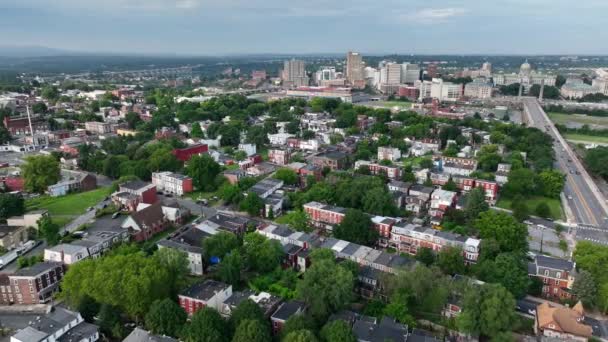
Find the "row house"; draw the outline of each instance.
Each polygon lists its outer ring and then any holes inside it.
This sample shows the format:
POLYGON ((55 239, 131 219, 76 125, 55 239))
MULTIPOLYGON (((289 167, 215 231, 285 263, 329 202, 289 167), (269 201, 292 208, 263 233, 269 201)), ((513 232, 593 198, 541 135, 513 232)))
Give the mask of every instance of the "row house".
POLYGON ((487 202, 493 206, 496 202, 498 195, 499 186, 497 182, 485 180, 477 179, 475 181, 475 187, 482 189, 484 193, 486 202, 487 202))
POLYGON ((162 232, 169 226, 169 222, 163 212, 160 202, 157 202, 131 214, 122 224, 121 227, 128 230, 132 236, 132 239, 138 242, 147 240, 156 234, 162 232))
POLYGON ((10 275, 0 283, 0 290, 2 294, 2 300, 0 304, 22 304, 27 305, 48 303, 52 298, 53 294, 59 290, 59 284, 64 275, 65 270, 63 264, 58 262, 42 262, 26 268, 21 269, 10 275))
POLYGON ((287 146, 292 149, 302 150, 307 151, 318 151, 320 147, 320 142, 316 139, 312 139, 304 140, 296 138, 289 138, 287 141, 287 146))
POLYGON ((85 130, 92 133, 100 135, 111 133, 113 128, 111 123, 101 122, 96 121, 93 121, 89 122, 85 122, 85 130))
POLYGON ((445 212, 448 208, 452 208, 456 204, 457 196, 456 192, 449 191, 441 189, 436 189, 431 195, 429 214, 431 216, 431 220, 432 224, 436 225, 440 225, 442 219, 445 212))
POLYGON ((293 170, 298 174, 300 180, 300 184, 301 188, 306 188, 308 185, 308 180, 309 176, 314 178, 315 181, 320 181, 323 177, 322 173, 322 169, 313 165, 303 163, 295 162, 287 165, 287 167, 293 170))
POLYGON ((475 159, 469 158, 452 157, 442 156, 439 161, 439 168, 445 172, 449 174, 465 176, 468 176, 477 169, 478 162, 475 159))
POLYGON ((322 169, 326 167, 333 171, 342 170, 346 169, 348 162, 348 158, 346 154, 342 152, 338 151, 331 151, 318 154, 312 157, 312 164, 322 169))
POLYGON ((184 148, 176 149, 173 150, 172 153, 177 159, 183 162, 187 162, 195 155, 200 155, 208 153, 208 146, 204 144, 198 144, 200 145, 195 145, 184 148))
POLYGON ((249 191, 257 194, 260 198, 264 199, 268 197, 276 191, 283 187, 284 183, 282 180, 271 178, 266 178, 257 183, 248 190, 249 191))
POLYGON ((270 145, 277 146, 285 146, 287 143, 288 139, 294 137, 294 135, 293 134, 285 133, 277 133, 275 134, 267 134, 267 136, 269 140, 270 145))
POLYGON ((450 175, 446 173, 434 172, 429 172, 429 177, 431 181, 434 186, 443 186, 448 182, 451 177, 450 175))
POLYGON ((304 249, 309 249, 316 240, 314 236, 308 233, 292 231, 292 230, 284 226, 271 224, 257 230, 258 233, 270 239, 279 241, 282 244, 292 244, 303 248, 304 249))
POLYGON ((221 308, 221 304, 232 295, 232 286, 224 283, 213 280, 207 280, 193 285, 178 295, 179 305, 185 310, 189 317, 190 317, 199 310, 208 307, 219 311, 221 308))
POLYGON ((497 167, 497 171, 495 173, 495 181, 501 186, 502 186, 508 182, 508 174, 510 173, 511 169, 511 164, 503 163, 499 163, 497 167))
POLYGON ((388 242, 390 238, 390 235, 393 225, 397 222, 395 218, 386 217, 382 216, 374 216, 371 220, 374 227, 378 232, 379 236, 378 245, 382 247, 388 246, 388 242))
POLYGON ((534 332, 539 336, 541 341, 555 341, 557 340, 586 342, 584 341, 594 340, 594 329, 585 319, 585 312, 582 304, 580 301, 571 308, 559 306, 553 306, 548 302, 544 302, 538 305, 535 311, 534 332))
POLYGON ((162 191, 180 196, 193 191, 193 178, 180 174, 166 171, 168 172, 156 172, 152 173, 152 182, 156 187, 157 191, 162 191))
POLYGON ((230 184, 233 185, 238 184, 238 182, 242 179, 247 177, 247 174, 245 170, 239 169, 235 169, 231 170, 227 170, 223 172, 223 176, 227 179, 230 184))
POLYGON ((95 175, 88 173, 62 169, 60 173, 62 178, 61 181, 55 184, 48 186, 47 190, 48 194, 52 197, 62 196, 74 192, 84 192, 96 189, 97 187, 97 179, 95 175))
POLYGON ((355 163, 355 169, 358 169, 362 167, 367 167, 372 175, 386 175, 390 179, 399 179, 401 176, 401 171, 399 167, 393 166, 388 166, 363 160, 360 160, 355 163))
POLYGON ((17 136, 30 135, 32 129, 34 134, 48 131, 49 127, 48 120, 41 116, 31 116, 31 120, 26 116, 14 116, 6 115, 3 119, 4 126, 9 132, 13 136, 17 136))
POLYGON ((218 211, 215 215, 210 216, 205 220, 196 225, 196 228, 209 234, 214 235, 221 231, 225 231, 230 232, 236 235, 242 235, 246 231, 248 224, 253 222, 244 217, 225 214, 218 211))
MULTIPOLYGON (((19 330, 15 331, 10 337, 10 342, 57 342, 73 341, 88 342, 98 341, 100 337, 99 326, 85 322, 81 314, 78 312, 68 310, 60 306, 55 306, 48 312, 32 316, 28 319, 28 315, 22 316, 19 326, 19 330)), ((4 339, 9 340, 8 336, 4 339)))
POLYGON ((282 304, 278 308, 270 317, 272 327, 272 331, 274 335, 278 335, 289 318, 296 315, 303 315, 305 311, 306 307, 305 303, 300 301, 287 301, 282 304))
POLYGON ((389 245, 400 252, 412 255, 416 255, 420 248, 429 248, 435 252, 439 252, 445 247, 451 246, 463 249, 463 255, 466 263, 475 263, 479 256, 479 250, 480 240, 459 235, 453 233, 440 231, 430 228, 406 223, 393 225, 389 245))
POLYGON ((112 194, 112 199, 115 204, 130 211, 135 211, 139 203, 153 204, 153 203, 157 202, 156 186, 153 184, 137 180, 121 184, 118 191, 112 194))
POLYGON ((391 180, 388 184, 388 190, 392 192, 401 192, 405 194, 409 194, 409 190, 412 185, 413 184, 409 182, 405 182, 397 180, 391 180))
POLYGON ((406 199, 406 210, 407 210, 419 215, 427 211, 431 199, 431 195, 435 190, 435 188, 422 185, 418 184, 413 184, 409 189, 406 199))
POLYGON ((282 149, 269 149, 268 155, 269 161, 270 162, 279 165, 287 165, 289 162, 291 155, 292 154, 288 151, 290 150, 282 149))
POLYGON ((331 117, 332 116, 322 113, 307 113, 301 116, 300 122, 302 129, 311 131, 315 132, 326 132, 332 129, 335 125, 336 119, 331 117))
POLYGON ((316 227, 323 228, 329 230, 333 230, 333 226, 340 224, 344 218, 346 213, 346 209, 341 207, 324 204, 317 202, 310 202, 303 205, 304 210, 307 214, 312 225, 316 227))
POLYGON ((270 294, 266 292, 261 292, 256 295, 254 291, 247 289, 240 291, 233 291, 232 295, 225 300, 221 306, 220 313, 224 318, 229 318, 238 306, 246 300, 250 300, 256 304, 257 304, 263 313, 265 319, 269 319, 271 315, 275 312, 283 301, 281 298, 270 294))
POLYGON ((410 155, 416 157, 425 155, 430 154, 438 153, 440 150, 441 142, 437 139, 424 138, 424 139, 417 140, 414 138, 404 138, 405 142, 411 145, 409 151, 410 155))
POLYGON ((470 177, 462 176, 458 175, 454 175, 452 178, 457 187, 460 191, 467 192, 471 190, 475 187, 475 179, 470 177))
POLYGON ((396 148, 388 147, 378 147, 377 158, 379 160, 388 160, 392 162, 396 161, 400 159, 401 159, 401 153, 400 149, 396 148))
POLYGON ((528 273, 530 277, 535 277, 542 281, 543 284, 542 293, 544 297, 551 298, 558 300, 568 299, 572 298, 572 288, 575 278, 575 263, 571 261, 542 255, 537 255, 534 260, 528 264, 528 273))
POLYGON ((182 252, 187 255, 189 269, 191 275, 196 275, 200 276, 204 274, 205 264, 201 242, 205 239, 211 236, 211 235, 190 225, 181 228, 177 231, 171 234, 165 239, 159 241, 157 245, 159 249, 166 248, 177 250, 182 252))

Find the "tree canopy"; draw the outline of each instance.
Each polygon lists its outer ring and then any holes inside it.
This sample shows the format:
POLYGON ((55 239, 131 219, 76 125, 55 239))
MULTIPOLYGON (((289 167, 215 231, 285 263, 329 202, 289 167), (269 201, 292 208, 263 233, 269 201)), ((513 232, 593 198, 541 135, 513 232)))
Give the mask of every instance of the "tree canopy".
POLYGON ((47 189, 48 186, 55 184, 60 180, 60 166, 53 156, 40 155, 36 156, 27 156, 25 164, 21 166, 23 173, 24 181, 24 185, 27 190, 31 192, 44 193, 47 189))
POLYGON ((360 244, 369 245, 375 243, 378 236, 378 232, 372 228, 372 223, 370 217, 365 213, 356 209, 348 209, 342 222, 334 228, 334 236, 337 238, 360 244))

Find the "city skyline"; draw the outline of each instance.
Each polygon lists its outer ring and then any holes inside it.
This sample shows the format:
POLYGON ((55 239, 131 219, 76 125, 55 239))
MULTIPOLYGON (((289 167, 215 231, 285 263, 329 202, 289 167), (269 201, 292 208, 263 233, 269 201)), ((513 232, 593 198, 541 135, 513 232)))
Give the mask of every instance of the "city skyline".
POLYGON ((412 1, 406 4, 393 0, 383 0, 372 3, 364 1, 330 1, 317 0, 292 5, 281 1, 257 1, 149 0, 125 0, 93 1, 59 0, 48 3, 42 0, 6 0, 0 7, 0 29, 5 33, 0 40, 0 46, 40 46, 77 52, 140 54, 207 55, 257 54, 267 53, 302 54, 341 53, 352 50, 367 54, 522 54, 608 54, 608 47, 596 43, 602 40, 602 16, 608 8, 608 2, 593 0, 578 4, 576 9, 585 16, 573 16, 570 2, 538 0, 531 3, 521 0, 507 0, 500 3, 457 2, 446 0, 432 2, 412 1), (568 29, 560 30, 556 23, 568 23, 568 29))

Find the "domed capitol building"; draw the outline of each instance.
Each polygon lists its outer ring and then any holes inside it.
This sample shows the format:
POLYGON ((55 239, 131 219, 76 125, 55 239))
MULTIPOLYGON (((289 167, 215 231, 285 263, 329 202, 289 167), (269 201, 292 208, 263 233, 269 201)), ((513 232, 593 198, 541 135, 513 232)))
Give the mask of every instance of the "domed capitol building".
POLYGON ((519 73, 505 74, 501 73, 493 75, 493 81, 496 86, 504 85, 508 85, 516 83, 521 83, 526 91, 533 85, 536 84, 541 85, 544 81, 544 84, 550 86, 554 86, 556 81, 556 76, 554 75, 538 73, 532 69, 532 67, 527 60, 521 65, 519 73))

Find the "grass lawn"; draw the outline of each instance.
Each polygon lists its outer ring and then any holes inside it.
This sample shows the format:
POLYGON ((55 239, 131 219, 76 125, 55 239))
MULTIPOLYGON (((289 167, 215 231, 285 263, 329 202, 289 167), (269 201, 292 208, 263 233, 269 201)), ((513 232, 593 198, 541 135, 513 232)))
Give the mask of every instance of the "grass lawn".
POLYGON ((549 112, 548 115, 554 123, 562 124, 566 124, 570 122, 591 125, 597 125, 608 126, 608 118, 606 117, 591 116, 582 114, 570 114, 553 112, 549 112))
POLYGON ((567 133, 563 135, 565 139, 570 141, 581 142, 595 143, 608 144, 608 137, 602 136, 590 136, 592 135, 577 134, 567 133))
MULTIPOLYGON (((531 215, 534 215, 534 211, 536 207, 539 203, 543 202, 547 203, 550 209, 551 214, 551 218, 556 220, 559 219, 563 219, 563 212, 561 206, 561 201, 558 199, 551 199, 543 197, 533 197, 525 201, 531 215)), ((497 207, 505 209, 511 209, 511 199, 500 198, 496 205, 497 207)))
POLYGON ((47 209, 52 216, 67 217, 74 217, 80 215, 86 211, 88 207, 95 205, 106 197, 110 195, 111 191, 109 186, 90 191, 81 193, 76 193, 58 197, 42 196, 32 199, 26 200, 26 209, 28 210, 47 209))
POLYGON ((431 156, 420 156, 418 157, 412 157, 404 158, 401 160, 404 166, 406 165, 415 166, 419 165, 422 160, 427 159, 431 156))
POLYGON ((411 106, 411 102, 405 101, 378 101, 377 104, 379 105, 393 107, 397 106, 398 107, 403 107, 410 108, 411 106))

